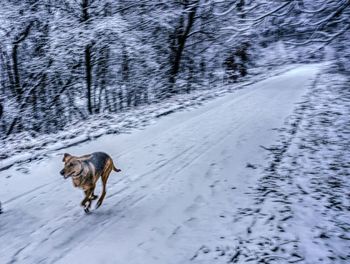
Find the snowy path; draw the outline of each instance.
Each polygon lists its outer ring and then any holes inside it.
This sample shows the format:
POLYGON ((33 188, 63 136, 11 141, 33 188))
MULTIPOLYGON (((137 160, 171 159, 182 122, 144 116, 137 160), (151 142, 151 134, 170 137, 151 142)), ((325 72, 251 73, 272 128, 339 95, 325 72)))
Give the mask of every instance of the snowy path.
POLYGON ((176 113, 162 118, 155 124, 129 134, 104 136, 94 141, 70 148, 64 151, 78 155, 100 150, 109 153, 124 172, 110 175, 106 198, 103 207, 86 216, 78 205, 82 197, 81 191, 73 188, 71 182, 63 180, 58 173, 62 166, 61 159, 62 153, 52 155, 46 159, 16 166, 0 173, 0 198, 6 212, 0 216, 0 263, 136 263, 196 263, 195 253, 206 244, 246 231, 247 226, 235 226, 225 218, 241 208, 248 207, 254 202, 252 196, 247 194, 256 183, 258 176, 256 170, 246 167, 247 163, 265 165, 266 153, 259 145, 270 146, 276 139, 278 134, 273 128, 281 127, 286 117, 292 113, 296 102, 300 101, 318 72, 318 65, 306 65, 212 101, 194 110, 176 113))

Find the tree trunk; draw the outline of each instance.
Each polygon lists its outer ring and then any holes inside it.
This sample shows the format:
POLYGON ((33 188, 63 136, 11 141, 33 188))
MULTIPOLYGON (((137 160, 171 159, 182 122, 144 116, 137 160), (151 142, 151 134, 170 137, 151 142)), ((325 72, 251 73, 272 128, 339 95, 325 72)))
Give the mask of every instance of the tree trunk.
POLYGON ((169 81, 170 85, 170 93, 176 93, 175 89, 174 88, 176 81, 178 73, 179 73, 181 61, 183 53, 186 43, 187 40, 192 27, 195 20, 195 17, 198 5, 198 1, 196 1, 191 8, 188 14, 187 20, 187 24, 184 30, 177 36, 175 35, 177 38, 177 46, 174 52, 173 62, 170 71, 169 81))
POLYGON ((18 101, 19 103, 20 101, 23 93, 20 81, 20 77, 18 61, 18 50, 19 44, 25 40, 29 34, 30 30, 32 26, 32 22, 27 25, 27 26, 21 33, 17 35, 17 36, 13 43, 12 52, 12 61, 14 80, 15 90, 18 101))
MULTIPOLYGON (((87 99, 87 109, 89 114, 93 114, 92 93, 92 65, 91 60, 92 56, 91 51, 91 44, 87 44, 89 45, 86 45, 84 50, 85 64, 85 79, 86 83, 87 99)), ((82 0, 82 5, 81 3, 82 11, 82 22, 86 24, 87 24, 90 17, 89 14, 88 10, 89 4, 89 0, 82 0)))
POLYGON ((91 88, 92 78, 92 74, 91 55, 91 49, 90 45, 87 45, 85 48, 85 74, 86 80, 87 98, 87 106, 88 112, 89 114, 93 114, 92 95, 91 88))

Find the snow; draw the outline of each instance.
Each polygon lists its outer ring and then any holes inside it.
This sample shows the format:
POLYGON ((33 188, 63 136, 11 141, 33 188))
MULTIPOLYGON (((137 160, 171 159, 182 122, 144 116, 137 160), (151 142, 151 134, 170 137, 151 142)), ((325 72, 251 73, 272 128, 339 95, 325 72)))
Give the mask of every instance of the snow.
POLYGON ((205 101, 215 98, 245 87, 253 83, 282 73, 293 68, 298 67, 298 64, 271 67, 267 72, 265 67, 258 67, 250 70, 251 75, 240 83, 233 85, 218 87, 203 88, 188 94, 182 94, 174 96, 170 99, 158 102, 154 102, 149 105, 143 105, 135 109, 129 109, 125 111, 114 114, 107 114, 105 113, 91 116, 88 120, 68 124, 65 130, 50 134, 36 134, 24 133, 12 135, 2 140, 0 151, 0 170, 6 169, 17 163, 25 162, 34 159, 40 159, 46 156, 52 152, 95 139, 105 134, 130 133, 133 128, 141 128, 153 122, 158 118, 180 110, 196 107, 200 105, 205 101))
MULTIPOLYGON (((293 254, 288 260, 300 261, 297 252, 293 252, 293 234, 280 235, 273 219, 271 226, 262 224, 267 220, 262 211, 281 210, 280 204, 271 200, 257 206, 257 187, 263 186, 264 178, 260 174, 264 172, 269 154, 266 150, 280 139, 281 132, 276 129, 284 126, 287 117, 291 117, 306 98, 321 67, 318 63, 299 67, 282 74, 245 87, 207 102, 199 107, 163 116, 148 126, 123 134, 111 134, 58 151, 53 151, 42 159, 16 165, 0 172, 1 199, 4 212, 0 217, 0 263, 156 263, 219 263, 236 262, 244 254, 259 254, 262 248, 269 248, 273 253, 275 245, 283 246, 293 254), (113 173, 108 180, 106 200, 100 208, 86 216, 79 205, 82 195, 81 191, 73 188, 71 182, 62 178, 59 174, 63 152, 79 155, 101 150, 109 153, 123 173, 113 173)), ((276 253, 279 264, 291 256, 276 253)), ((272 253, 263 260, 275 259, 272 253)), ((298 206, 297 215, 303 215, 298 206)))
POLYGON ((230 239, 218 241, 199 249, 196 256, 200 263, 225 263, 229 261, 235 263, 349 263, 350 255, 350 246, 348 233, 349 227, 349 199, 350 188, 348 176, 350 174, 349 163, 350 157, 348 149, 349 143, 349 109, 350 95, 347 86, 348 80, 344 75, 337 73, 330 73, 323 70, 317 77, 308 91, 287 119, 283 127, 279 128, 279 137, 273 145, 267 147, 262 145, 263 149, 270 152, 270 162, 264 166, 259 166, 249 163, 248 167, 257 169, 258 173, 262 175, 249 193, 254 196, 255 202, 247 207, 242 207, 229 216, 228 222, 232 224, 247 227, 245 232, 235 232, 230 239))

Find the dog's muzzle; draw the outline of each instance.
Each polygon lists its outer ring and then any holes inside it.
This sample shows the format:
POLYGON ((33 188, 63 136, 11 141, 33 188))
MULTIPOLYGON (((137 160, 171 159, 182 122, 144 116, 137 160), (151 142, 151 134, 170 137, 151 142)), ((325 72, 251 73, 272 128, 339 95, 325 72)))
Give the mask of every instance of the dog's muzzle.
POLYGON ((65 179, 68 177, 64 174, 64 170, 61 170, 60 173, 65 179))

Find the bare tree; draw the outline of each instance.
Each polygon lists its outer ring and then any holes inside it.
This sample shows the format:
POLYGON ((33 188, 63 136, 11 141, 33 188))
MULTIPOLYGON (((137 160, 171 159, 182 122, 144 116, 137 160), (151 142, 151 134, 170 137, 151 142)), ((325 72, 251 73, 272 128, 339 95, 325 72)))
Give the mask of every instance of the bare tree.
MULTIPOLYGON (((350 2, 346 0, 336 0, 332 1, 322 0, 298 0, 268 1, 261 0, 259 1, 251 1, 247 2, 247 7, 244 12, 244 17, 238 15, 236 23, 240 26, 232 25, 223 29, 232 32, 232 38, 237 37, 238 35, 248 31, 254 31, 257 27, 265 25, 272 22, 276 18, 284 18, 279 21, 281 27, 286 26, 297 28, 297 31, 293 34, 298 34, 302 41, 291 41, 289 42, 298 45, 304 45, 312 43, 322 43, 325 45, 330 43, 342 35, 349 31, 350 25, 349 21, 350 19, 350 2)), ((230 1, 232 2, 230 7, 217 14, 223 16, 238 10, 239 1, 230 1)))

